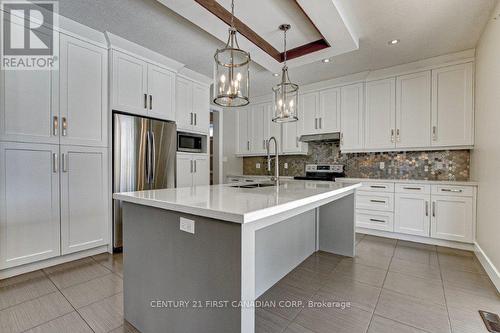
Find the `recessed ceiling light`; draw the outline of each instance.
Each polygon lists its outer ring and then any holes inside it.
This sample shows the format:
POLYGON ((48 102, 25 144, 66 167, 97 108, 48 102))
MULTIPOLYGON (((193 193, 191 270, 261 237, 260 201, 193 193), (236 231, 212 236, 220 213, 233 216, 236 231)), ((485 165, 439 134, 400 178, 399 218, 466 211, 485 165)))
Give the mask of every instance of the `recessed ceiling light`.
POLYGON ((274 78, 275 77, 278 77, 279 75, 279 73, 273 73, 274 78))
POLYGON ((321 61, 324 63, 329 63, 331 61, 330 58, 326 58, 321 61))
POLYGON ((395 39, 391 40, 387 43, 390 45, 395 45, 399 43, 401 41, 398 39, 395 39))

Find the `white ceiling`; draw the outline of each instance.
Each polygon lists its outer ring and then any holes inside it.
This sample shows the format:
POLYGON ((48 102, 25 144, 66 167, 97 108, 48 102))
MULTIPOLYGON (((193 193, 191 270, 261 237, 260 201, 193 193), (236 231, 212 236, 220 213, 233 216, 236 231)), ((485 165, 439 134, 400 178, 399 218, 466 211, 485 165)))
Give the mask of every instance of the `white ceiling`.
MULTIPOLYGON (((359 50, 333 57, 333 62, 326 64, 317 62, 290 69, 290 78, 300 84, 305 84, 368 70, 372 70, 410 62, 443 54, 474 48, 497 0, 332 0, 341 11, 353 31, 359 38, 359 50), (395 46, 390 46, 386 43, 393 38, 401 39, 401 43, 395 46)), ((222 45, 219 40, 173 12, 155 0, 63 0, 59 5, 61 14, 101 31, 109 31, 185 64, 189 68, 211 77, 214 50, 222 45)), ((256 96, 268 93, 277 80, 271 73, 255 63, 252 67, 252 95, 256 96)))

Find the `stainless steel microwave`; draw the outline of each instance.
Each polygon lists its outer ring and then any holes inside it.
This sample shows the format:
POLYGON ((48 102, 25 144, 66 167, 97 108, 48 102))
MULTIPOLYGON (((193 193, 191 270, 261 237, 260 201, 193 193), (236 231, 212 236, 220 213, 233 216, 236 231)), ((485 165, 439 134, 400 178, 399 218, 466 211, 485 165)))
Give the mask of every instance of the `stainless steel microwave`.
POLYGON ((204 142, 205 140, 203 135, 193 134, 194 133, 177 132, 177 151, 183 152, 198 153, 204 153, 204 142))

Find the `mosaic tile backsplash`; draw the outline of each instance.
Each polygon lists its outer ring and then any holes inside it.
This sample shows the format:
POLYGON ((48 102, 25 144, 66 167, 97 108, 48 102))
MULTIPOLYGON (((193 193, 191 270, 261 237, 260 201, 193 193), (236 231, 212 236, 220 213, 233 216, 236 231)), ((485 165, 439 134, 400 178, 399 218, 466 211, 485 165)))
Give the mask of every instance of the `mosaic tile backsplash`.
MULTIPOLYGON (((312 163, 344 164, 347 177, 358 178, 391 179, 434 180, 465 181, 469 180, 470 174, 470 150, 457 150, 401 152, 353 153, 342 154, 337 143, 318 143, 309 143, 308 155, 286 156, 280 156, 280 174, 286 176, 296 176, 305 175, 305 164, 312 163), (288 163, 288 169, 284 169, 284 163, 288 163), (380 168, 383 162, 384 169, 380 168)), ((245 157, 243 163, 243 171, 245 175, 268 175, 266 168, 266 157, 245 157), (255 168, 257 163, 261 165, 260 169, 255 168)))

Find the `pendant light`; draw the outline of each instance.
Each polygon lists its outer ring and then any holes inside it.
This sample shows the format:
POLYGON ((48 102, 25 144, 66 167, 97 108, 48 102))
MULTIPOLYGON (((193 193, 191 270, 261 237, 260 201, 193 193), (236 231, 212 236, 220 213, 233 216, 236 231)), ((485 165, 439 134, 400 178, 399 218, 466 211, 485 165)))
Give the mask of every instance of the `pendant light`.
POLYGON ((249 74, 250 54, 240 49, 237 40, 236 35, 237 31, 234 25, 234 0, 231 0, 231 26, 229 29, 229 36, 226 44, 223 49, 218 49, 215 54, 213 94, 214 98, 213 102, 218 105, 225 107, 239 107, 249 104, 249 74))
POLYGON ((286 33, 292 27, 288 24, 283 24, 278 27, 284 32, 284 65, 282 69, 281 82, 272 88, 274 95, 274 114, 273 121, 278 123, 298 121, 298 85, 290 82, 287 64, 286 33))

